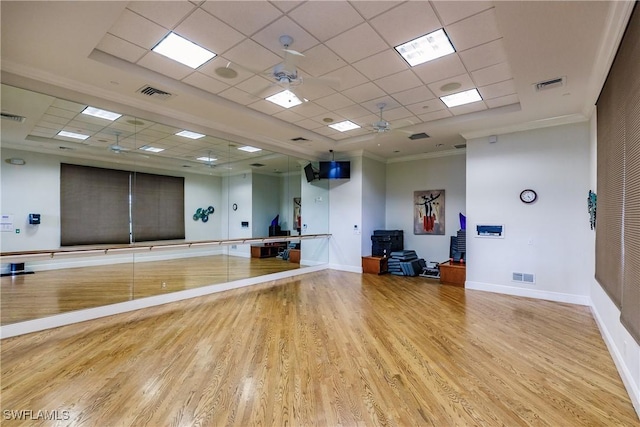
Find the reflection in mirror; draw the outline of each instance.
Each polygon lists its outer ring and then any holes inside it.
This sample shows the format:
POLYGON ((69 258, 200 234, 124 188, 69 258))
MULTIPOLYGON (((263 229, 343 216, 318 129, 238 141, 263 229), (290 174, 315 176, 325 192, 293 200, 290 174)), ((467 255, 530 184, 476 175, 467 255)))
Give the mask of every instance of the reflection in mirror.
POLYGON ((328 263, 328 181, 306 182, 303 169, 310 161, 239 144, 165 122, 108 111, 86 115, 87 107, 94 107, 2 84, 2 109, 29 119, 3 124, 1 155, 7 163, 2 169, 2 312, 0 323, 5 325, 48 316, 208 286, 225 287, 229 283, 328 263), (40 213, 41 222, 37 225, 25 223, 29 213, 40 213), (10 159, 23 159, 20 165, 10 159))

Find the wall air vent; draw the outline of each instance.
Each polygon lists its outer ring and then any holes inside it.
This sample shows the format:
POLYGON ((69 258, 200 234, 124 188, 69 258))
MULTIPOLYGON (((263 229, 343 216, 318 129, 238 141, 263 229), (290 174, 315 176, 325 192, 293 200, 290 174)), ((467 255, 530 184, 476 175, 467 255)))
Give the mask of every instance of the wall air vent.
POLYGON ((2 119, 13 121, 21 123, 25 123, 26 117, 21 116, 2 112, 1 115, 2 119))
POLYGON ((423 132, 422 133, 418 133, 410 135, 408 138, 412 140, 415 140, 427 138, 431 137, 427 134, 423 132))
POLYGON ((534 274, 527 273, 513 272, 512 275, 512 281, 518 282, 529 283, 535 283, 535 278, 534 274))
POLYGON ((173 96, 171 93, 146 85, 136 92, 147 96, 158 99, 165 100, 173 96))
POLYGON ((467 147, 467 144, 458 144, 453 146, 457 149, 463 149, 467 147))
POLYGON ((552 89, 565 86, 566 84, 566 78, 564 75, 563 77, 555 78, 533 84, 535 92, 540 92, 540 91, 552 89))
POLYGON ((295 137, 297 138, 292 138, 291 141, 300 142, 309 141, 309 140, 303 137, 295 137))

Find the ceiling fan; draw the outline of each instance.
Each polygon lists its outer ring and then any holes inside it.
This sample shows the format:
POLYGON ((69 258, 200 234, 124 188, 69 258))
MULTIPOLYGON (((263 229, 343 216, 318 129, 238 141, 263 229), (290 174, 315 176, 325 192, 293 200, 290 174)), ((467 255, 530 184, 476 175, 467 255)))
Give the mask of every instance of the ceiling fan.
POLYGON ((373 131, 379 133, 383 133, 391 131, 391 126, 389 122, 383 119, 382 115, 383 111, 387 104, 383 102, 376 104, 376 106, 380 111, 379 116, 379 120, 372 124, 373 131))
POLYGON ((115 154, 132 154, 141 157, 145 158, 149 158, 149 156, 142 153, 134 152, 130 152, 132 151, 128 148, 119 144, 119 140, 120 132, 115 132, 116 140, 115 144, 112 144, 108 146, 108 150, 115 154))

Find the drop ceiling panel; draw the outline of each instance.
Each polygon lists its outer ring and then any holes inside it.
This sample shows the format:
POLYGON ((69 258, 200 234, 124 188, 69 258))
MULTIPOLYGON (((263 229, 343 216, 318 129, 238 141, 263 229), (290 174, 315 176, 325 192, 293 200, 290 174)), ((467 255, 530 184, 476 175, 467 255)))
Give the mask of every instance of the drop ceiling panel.
POLYGON ((413 72, 425 83, 427 84, 453 76, 462 74, 467 72, 458 54, 454 53, 420 65, 412 67, 413 72))
POLYGON ((353 105, 348 107, 337 110, 336 113, 343 117, 358 118, 371 114, 368 110, 363 107, 359 105, 353 105))
POLYGON ((423 122, 429 122, 434 121, 453 116, 453 115, 449 110, 443 109, 441 110, 436 111, 425 113, 427 114, 422 114, 418 116, 423 122))
POLYGON ((300 115, 304 117, 309 118, 319 115, 328 113, 327 109, 315 103, 310 102, 308 103, 304 103, 292 108, 291 110, 300 115))
POLYGON ((155 46, 162 38, 168 34, 168 30, 157 24, 127 9, 125 9, 121 16, 111 28, 109 33, 136 45, 149 49, 155 46))
POLYGON ((174 32, 201 46, 210 50, 217 54, 222 54, 245 38, 243 34, 235 30, 228 25, 201 9, 197 9, 175 28, 174 32))
POLYGON ((293 38, 293 42, 290 46, 291 49, 302 53, 314 46, 318 44, 318 40, 292 20, 288 16, 283 16, 254 35, 252 39, 256 41, 263 46, 269 49, 280 57, 284 57, 283 46, 279 40, 282 35, 287 35, 293 38))
POLYGON ((482 44, 498 39, 501 35, 498 29, 495 14, 495 10, 492 8, 473 16, 457 22, 446 27, 446 31, 452 43, 457 51, 463 51, 482 44))
POLYGON ((412 113, 420 117, 424 114, 427 114, 432 112, 441 110, 446 109, 445 105, 439 98, 436 98, 421 102, 414 104, 406 106, 412 113))
POLYGON ((406 70, 399 73, 376 80, 375 83, 385 91, 390 94, 401 92, 405 90, 418 87, 422 85, 421 80, 410 70, 406 70))
POLYGON ((207 1, 202 4, 203 9, 222 20, 239 31, 248 36, 253 34, 278 18, 282 14, 276 7, 265 1, 243 1, 239 2, 221 1, 207 1))
POLYGON ((519 102, 518 96, 514 94, 515 95, 509 95, 497 98, 489 99, 485 100, 485 102, 489 108, 495 108, 503 106, 515 104, 519 102))
POLYGON ((393 98, 397 100, 400 104, 407 105, 415 104, 416 103, 429 100, 435 97, 431 91, 425 86, 421 86, 393 94, 393 98))
POLYGON ((345 96, 339 93, 334 94, 314 101, 321 106, 331 111, 340 109, 354 104, 354 102, 345 96))
POLYGON ((353 87, 357 86, 368 81, 361 73, 351 66, 347 66, 332 72, 328 73, 323 77, 331 78, 335 78, 339 80, 339 85, 338 89, 343 90, 353 87))
POLYGON ((181 80, 195 71, 191 68, 181 64, 164 56, 151 51, 150 51, 138 61, 138 64, 144 67, 177 80, 181 80))
POLYGON ((305 57, 299 59, 298 66, 303 70, 313 76, 321 76, 332 71, 339 69, 348 65, 345 61, 324 45, 318 45, 305 52, 305 57))
POLYGON ((370 79, 373 80, 405 70, 409 68, 408 64, 403 60, 395 50, 388 49, 353 64, 353 65, 357 70, 370 79))
POLYGON ((323 42, 363 22, 363 18, 358 13, 348 2, 344 1, 321 2, 317 1, 306 2, 288 14, 289 16, 310 32, 314 36, 319 40, 323 42))
POLYGON ((515 94, 516 92, 514 81, 512 79, 486 86, 480 87, 479 91, 484 100, 495 98, 498 98, 503 96, 515 94))
POLYGON ((436 1, 432 3, 441 20, 444 25, 448 25, 478 13, 489 8, 493 7, 493 3, 490 1, 477 1, 436 1))
POLYGON ((194 5, 188 2, 182 1, 132 1, 128 3, 127 8, 144 17, 162 26, 167 29, 172 29, 190 13, 195 9, 194 5))
POLYGON ((370 82, 347 90, 342 91, 343 94, 359 104, 366 101, 384 96, 385 92, 379 87, 373 83, 370 82))
POLYGON ((271 3, 283 12, 287 12, 293 9, 304 2, 305 1, 284 0, 278 1, 280 0, 276 0, 274 1, 270 1, 270 4, 271 3))
POLYGON ((429 2, 423 1, 414 1, 412 2, 407 2, 382 14, 371 20, 371 24, 389 44, 391 46, 396 46, 405 43, 442 27, 429 2))
POLYGON ((106 34, 105 36, 96 47, 97 49, 123 59, 127 61, 135 63, 147 52, 147 50, 134 44, 110 34, 106 34))
POLYGON ((508 80, 512 78, 512 76, 510 68, 506 62, 501 63, 497 64, 478 70, 474 71, 471 74, 473 79, 478 86, 485 86, 503 81, 508 80))
POLYGON ((184 82, 190 85, 214 94, 216 94, 230 87, 229 85, 219 80, 217 80, 201 73, 195 72, 183 79, 183 83, 184 82))
POLYGON ((468 74, 463 74, 461 75, 452 77, 435 82, 428 85, 428 88, 438 97, 451 94, 461 92, 469 89, 476 88, 474 83, 468 74), (460 87, 456 89, 450 90, 442 89, 444 85, 450 84, 451 83, 459 83, 460 87))
POLYGON ((243 105, 247 105, 253 102, 257 99, 246 92, 241 90, 234 87, 230 88, 225 90, 219 93, 219 95, 229 100, 237 103, 243 105))
POLYGON ((212 59, 198 68, 198 72, 202 73, 208 76, 221 81, 226 84, 233 85, 237 84, 251 77, 255 74, 221 56, 217 56, 212 59), (216 73, 216 69, 221 68, 225 68, 228 67, 237 72, 237 76, 231 79, 221 76, 216 73))
POLYGON ((244 41, 225 53, 225 57, 231 61, 253 70, 265 70, 272 67, 281 62, 282 58, 255 42, 249 39, 245 39, 244 41))
POLYGON ((283 111, 282 110, 272 115, 275 117, 281 120, 283 120, 292 123, 298 122, 305 119, 304 116, 302 116, 294 112, 289 109, 283 111))
POLYGON ((487 108, 486 104, 480 101, 460 106, 451 108, 448 110, 453 114, 457 116, 479 111, 486 110, 487 108))
POLYGON ((507 61, 508 59, 501 39, 499 39, 480 46, 475 47, 459 53, 461 59, 468 71, 474 71, 507 61))
POLYGON ((366 19, 370 19, 400 4, 396 1, 381 1, 375 0, 373 1, 356 1, 352 2, 352 6, 366 19))
MULTIPOLYGON (((345 60, 352 63, 389 48, 387 44, 373 29, 369 24, 364 23, 326 42, 327 46, 339 55, 345 60)), ((314 3, 321 4, 321 2, 311 2, 306 4, 314 3)))

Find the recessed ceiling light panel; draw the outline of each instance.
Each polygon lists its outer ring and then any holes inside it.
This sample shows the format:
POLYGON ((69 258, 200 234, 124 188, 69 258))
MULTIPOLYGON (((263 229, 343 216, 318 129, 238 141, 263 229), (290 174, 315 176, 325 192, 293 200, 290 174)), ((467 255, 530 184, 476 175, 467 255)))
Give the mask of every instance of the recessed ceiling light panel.
POLYGON ((263 149, 250 146, 242 146, 244 147, 239 147, 238 150, 239 150, 251 153, 260 151, 263 149))
POLYGON ((212 158, 205 156, 201 157, 198 157, 197 160, 207 162, 212 162, 217 160, 217 158, 212 158))
POLYGON ((449 108, 467 104, 483 100, 477 89, 474 88, 469 90, 441 97, 440 98, 445 104, 449 108))
POLYGON ((344 121, 329 125, 329 127, 330 127, 341 132, 344 132, 362 127, 358 125, 357 124, 347 120, 348 121, 344 121))
POLYGON ((72 132, 64 131, 60 131, 57 135, 59 136, 76 139, 83 140, 89 139, 89 135, 86 135, 72 132))
POLYGON ((82 114, 88 115, 108 120, 113 121, 121 117, 121 114, 89 106, 87 106, 82 112, 82 114))
POLYGON ((216 56, 216 54, 172 32, 171 32, 159 43, 151 50, 155 52, 195 69, 216 56))
POLYGON ((145 151, 156 153, 158 153, 164 151, 164 148, 160 148, 147 145, 145 145, 141 147, 138 149, 145 151))
POLYGON ((290 108, 301 104, 302 102, 295 94, 288 90, 283 91, 275 94, 264 99, 270 102, 274 103, 284 108, 290 108))
POLYGON ((395 47, 398 52, 412 67, 438 58, 456 52, 447 35, 443 29, 440 29, 395 47))
POLYGON ((207 136, 206 135, 186 130, 183 130, 179 132, 174 135, 179 136, 185 137, 191 139, 199 139, 205 136, 207 136))

